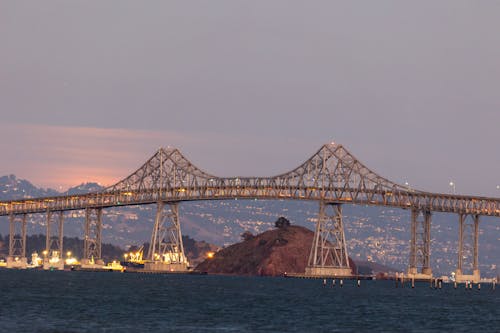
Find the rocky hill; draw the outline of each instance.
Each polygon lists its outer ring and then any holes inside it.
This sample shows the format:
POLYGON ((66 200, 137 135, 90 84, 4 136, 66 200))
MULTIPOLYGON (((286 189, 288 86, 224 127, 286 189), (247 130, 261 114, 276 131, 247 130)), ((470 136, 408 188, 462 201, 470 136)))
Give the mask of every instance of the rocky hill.
MULTIPOLYGON (((243 241, 221 250, 215 254, 213 258, 209 258, 197 266, 194 270, 214 274, 247 275, 274 276, 279 276, 285 273, 304 273, 307 263, 314 234, 311 230, 300 226, 288 226, 270 230, 256 236, 246 233, 242 235, 243 241)), ((350 261, 351 268, 355 265, 350 261)))

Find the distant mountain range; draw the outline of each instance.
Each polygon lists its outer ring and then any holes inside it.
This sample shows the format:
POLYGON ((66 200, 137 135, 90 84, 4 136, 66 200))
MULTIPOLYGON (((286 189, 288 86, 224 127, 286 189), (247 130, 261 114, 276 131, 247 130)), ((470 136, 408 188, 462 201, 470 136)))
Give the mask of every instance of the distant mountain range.
MULTIPOLYGON (((180 206, 180 217, 182 233, 195 239, 222 246, 227 246, 238 242, 242 233, 248 231, 257 234, 273 228, 275 222, 280 216, 284 216, 294 224, 314 230, 318 209, 318 202, 282 200, 232 200, 218 201, 204 201, 182 202, 180 206)), ((349 256, 356 261, 370 261, 405 270, 408 264, 410 231, 410 214, 408 210, 385 207, 371 207, 356 205, 343 205, 345 230, 349 256)), ((125 247, 150 241, 156 209, 155 205, 115 207, 105 209, 103 221, 103 241, 125 247)), ((435 274, 448 274, 455 269, 457 260, 458 216, 453 214, 434 213, 432 219, 431 265, 435 274)), ((6 200, 67 194, 78 194, 98 191, 103 188, 96 183, 87 183, 74 187, 63 193, 50 189, 38 188, 28 181, 11 175, 0 177, 0 200, 6 200)), ((496 276, 500 262, 500 223, 497 219, 483 217, 480 223, 480 268, 483 276, 496 276)), ((84 233, 84 211, 73 211, 65 214, 65 235, 69 237, 82 237, 84 233)), ((32 214, 29 219, 28 234, 45 233, 45 216, 41 214, 32 214)), ((0 217, 0 234, 8 234, 8 221, 6 217, 0 217)))
POLYGON ((49 196, 68 195, 81 194, 100 191, 105 188, 96 183, 82 183, 82 184, 71 188, 64 192, 59 192, 53 189, 45 189, 36 187, 30 182, 26 180, 17 178, 15 175, 0 176, 0 200, 13 200, 49 196))
POLYGON ((0 200, 13 200, 27 198, 59 195, 60 193, 55 190, 49 189, 43 189, 35 187, 33 184, 26 180, 19 179, 14 175, 9 175, 0 177, 0 200))

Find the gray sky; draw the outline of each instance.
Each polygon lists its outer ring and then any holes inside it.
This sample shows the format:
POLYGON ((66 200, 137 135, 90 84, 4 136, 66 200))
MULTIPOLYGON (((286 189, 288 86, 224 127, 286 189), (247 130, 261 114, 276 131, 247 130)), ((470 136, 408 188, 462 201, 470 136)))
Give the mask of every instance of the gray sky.
POLYGON ((111 184, 136 169, 160 146, 176 146, 200 168, 220 176, 269 176, 294 168, 327 142, 334 141, 342 144, 374 171, 394 181, 430 191, 450 192, 449 180, 456 182, 456 192, 499 197, 500 89, 500 1, 276 1, 118 1, 14 1, 0 0, 0 175, 13 173, 42 186, 65 187, 93 180, 111 184))

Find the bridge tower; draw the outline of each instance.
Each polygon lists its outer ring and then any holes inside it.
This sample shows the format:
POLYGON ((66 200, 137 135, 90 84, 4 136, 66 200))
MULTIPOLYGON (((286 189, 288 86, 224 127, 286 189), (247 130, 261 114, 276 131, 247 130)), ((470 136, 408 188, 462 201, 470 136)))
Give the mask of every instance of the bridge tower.
POLYGON ((346 248, 345 237, 342 218, 342 204, 320 201, 318 218, 308 263, 305 274, 307 276, 330 276, 347 277, 352 276, 352 271, 350 267, 346 248))
POLYGON ((431 228, 431 212, 427 210, 415 209, 411 210, 411 231, 410 254, 410 262, 407 276, 419 279, 428 279, 432 278, 432 270, 430 266, 430 246, 431 238, 430 234, 431 228))
POLYGON ((27 214, 23 214, 19 215, 11 214, 9 217, 9 225, 10 229, 9 238, 9 255, 7 258, 7 268, 27 268, 26 247, 26 230, 27 214))
POLYGON ((84 256, 82 260, 82 267, 88 266, 88 265, 92 266, 94 264, 103 265, 104 263, 101 258, 101 244, 102 222, 102 208, 86 208, 85 228, 84 245, 84 256))
POLYGON ((478 255, 479 233, 479 215, 461 214, 460 213, 459 218, 458 256, 457 268, 455 272, 455 278, 457 282, 471 281, 475 283, 478 283, 480 279, 480 271, 478 265, 478 255), (465 269, 472 270, 472 274, 464 274, 465 269))
POLYGON ((43 267, 45 269, 51 269, 55 268, 59 270, 64 270, 63 245, 63 223, 64 219, 63 212, 64 211, 54 212, 50 211, 47 211, 46 231, 46 247, 44 252, 43 267))
POLYGON ((186 271, 188 268, 188 262, 184 252, 181 229, 179 219, 179 206, 178 202, 167 202, 159 201, 157 204, 157 211, 148 254, 150 262, 145 264, 145 270, 162 271, 186 271))

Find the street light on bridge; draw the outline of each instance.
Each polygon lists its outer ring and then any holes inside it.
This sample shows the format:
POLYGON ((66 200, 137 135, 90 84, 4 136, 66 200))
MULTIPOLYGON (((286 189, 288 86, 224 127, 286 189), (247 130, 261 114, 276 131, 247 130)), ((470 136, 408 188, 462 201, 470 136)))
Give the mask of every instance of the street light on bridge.
POLYGON ((449 186, 452 187, 453 194, 456 194, 456 184, 452 181, 450 181, 449 186))

